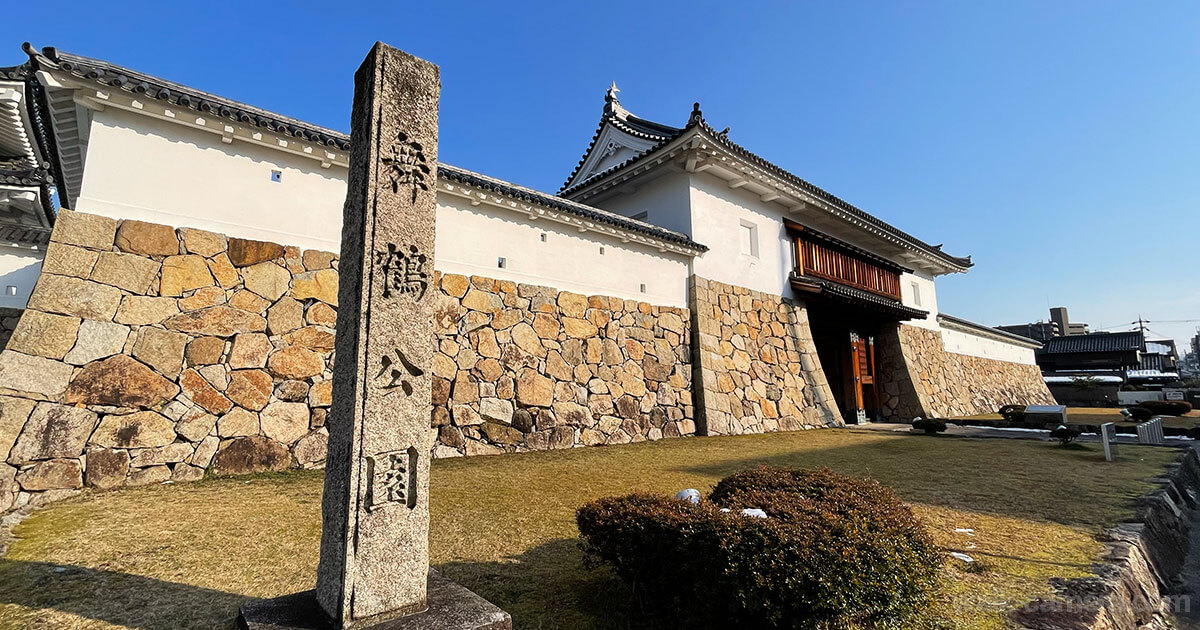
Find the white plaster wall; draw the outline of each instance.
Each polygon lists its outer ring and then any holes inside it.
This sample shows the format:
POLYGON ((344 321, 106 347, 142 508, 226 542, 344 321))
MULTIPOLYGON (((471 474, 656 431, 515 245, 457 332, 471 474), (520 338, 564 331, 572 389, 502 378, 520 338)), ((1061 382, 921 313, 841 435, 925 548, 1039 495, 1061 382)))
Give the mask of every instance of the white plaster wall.
POLYGON ((775 211, 753 194, 729 188, 723 180, 703 173, 691 177, 692 239, 711 248, 694 262, 695 273, 705 278, 785 297, 793 296, 787 275, 794 269, 794 254, 782 220, 782 211, 775 211), (757 226, 758 253, 756 257, 742 254, 740 225, 744 220, 757 226))
POLYGON ((458 197, 439 194, 435 252, 437 269, 443 272, 482 276, 544 286, 589 295, 605 295, 648 302, 657 305, 687 307, 688 255, 659 253, 657 249, 631 242, 623 244, 618 239, 591 232, 581 232, 569 226, 547 220, 529 221, 524 214, 484 204, 474 206, 458 197), (499 257, 507 259, 505 268, 498 268, 499 257), (644 282, 646 293, 639 289, 644 282))
POLYGON ((938 311, 934 277, 924 272, 916 271, 912 273, 902 273, 900 277, 902 303, 906 306, 928 311, 928 315, 923 319, 907 320, 905 323, 935 331, 941 329, 937 320, 938 311), (918 292, 920 297, 919 304, 916 298, 918 292), (914 291, 914 283, 917 287, 917 291, 914 291))
MULTIPOLYGON (((135 219, 179 227, 195 227, 234 236, 336 252, 340 250, 340 234, 347 170, 335 165, 323 170, 318 161, 235 140, 225 145, 218 135, 111 108, 94 113, 82 190, 74 209, 124 219, 135 219), (281 182, 271 182, 271 170, 282 171, 281 182)), ((672 306, 686 306, 687 257, 596 234, 584 233, 547 221, 530 222, 525 215, 485 204, 474 207, 442 192, 438 198, 436 269, 446 272, 483 275, 588 294, 602 294, 672 306), (507 269, 496 267, 499 256, 507 258, 507 269), (544 231, 548 241, 539 240, 544 231)), ((682 187, 664 186, 655 198, 687 198, 686 181, 682 187)), ((664 208, 683 208, 674 215, 686 218, 686 204, 662 202, 664 208)))
POLYGON ((1031 365, 1036 365, 1034 350, 1008 343, 995 339, 948 328, 942 326, 941 331, 943 345, 946 351, 954 353, 1022 364, 1031 365))
POLYGON ((690 235, 692 231, 690 177, 685 173, 671 173, 659 177, 639 187, 631 194, 620 194, 595 202, 597 207, 628 217, 633 217, 643 212, 647 212, 647 217, 640 220, 674 231, 690 235))
POLYGON ((339 250, 341 215, 345 194, 346 169, 335 166, 323 170, 318 161, 243 142, 223 143, 219 135, 112 108, 94 113, 81 188, 74 210, 183 227, 196 227, 235 236, 332 251, 339 250), (271 170, 282 171, 281 182, 271 181, 271 170))
POLYGON ((17 308, 24 309, 40 272, 45 250, 33 250, 0 245, 0 307, 17 308), (17 287, 17 295, 9 295, 7 289, 10 285, 17 287))

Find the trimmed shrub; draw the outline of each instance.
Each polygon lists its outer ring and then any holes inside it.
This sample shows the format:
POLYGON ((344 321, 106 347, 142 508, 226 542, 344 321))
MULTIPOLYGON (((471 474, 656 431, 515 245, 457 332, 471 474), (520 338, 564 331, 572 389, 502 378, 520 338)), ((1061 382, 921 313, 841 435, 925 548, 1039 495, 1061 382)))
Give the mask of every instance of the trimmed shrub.
POLYGON ((1142 406, 1134 406, 1126 409, 1132 419, 1139 422, 1143 422, 1149 420, 1154 414, 1148 409, 1142 406))
POLYGON ((1004 419, 1005 421, 1012 422, 1023 422, 1026 409, 1026 405, 1004 405, 997 411, 1004 419))
POLYGON ((725 628, 729 627, 841 629, 851 627, 900 628, 917 613, 931 605, 939 589, 942 555, 926 530, 892 490, 872 480, 843 476, 827 469, 809 470, 762 467, 725 478, 714 488, 708 500, 696 505, 662 496, 639 494, 590 502, 576 512, 582 547, 590 562, 607 562, 632 588, 644 607, 669 618, 673 627, 725 628), (739 513, 744 508, 762 508, 769 518, 748 518, 739 513))
POLYGON ((948 429, 945 420, 920 418, 912 422, 912 427, 916 430, 922 431, 929 435, 945 432, 948 429))
POLYGON ((1075 428, 1064 426, 1059 426, 1050 432, 1050 437, 1059 441, 1061 446, 1067 446, 1081 435, 1081 431, 1075 428))
POLYGON ((1181 416, 1191 411, 1193 406, 1188 402, 1184 401, 1152 400, 1140 402, 1139 406, 1146 409, 1154 415, 1181 416))

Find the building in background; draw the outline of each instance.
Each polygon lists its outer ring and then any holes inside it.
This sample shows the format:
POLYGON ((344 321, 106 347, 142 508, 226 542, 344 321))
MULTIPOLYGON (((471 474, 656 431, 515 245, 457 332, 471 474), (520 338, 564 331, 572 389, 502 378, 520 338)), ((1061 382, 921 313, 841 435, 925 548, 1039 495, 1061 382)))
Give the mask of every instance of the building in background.
POLYGON ((1033 339, 1043 343, 1055 337, 1063 336, 1088 334, 1089 326, 1085 323, 1072 323, 1069 319, 1067 307, 1052 307, 1050 311, 1050 321, 1041 321, 1024 324, 998 326, 999 329, 1033 339))
MULTIPOLYGON (((622 105, 615 84, 607 92, 597 130, 557 195, 544 193, 441 162, 428 183, 437 190, 437 271, 631 300, 701 313, 692 341, 699 360, 696 382, 713 386, 698 396, 711 432, 750 432, 773 426, 780 407, 819 408, 837 421, 990 412, 1003 403, 1049 399, 1034 360, 1035 341, 946 315, 938 307, 935 282, 942 275, 968 272, 973 262, 905 232, 736 144, 706 121, 697 103, 679 127, 638 118, 622 105), (780 302, 797 307, 777 336, 811 328, 811 355, 770 388, 753 381, 779 359, 776 346, 746 351, 747 329, 763 325, 758 311, 780 302), (806 387, 798 377, 815 374, 806 387)), ((59 205, 73 211, 336 252, 349 162, 349 136, 99 59, 25 46, 28 62, 5 71, 10 106, 0 124, 5 158, 30 174, 17 183, 0 219, 6 228, 36 231, 23 239, 43 239, 59 205)), ((36 241, 3 270, 17 289, 11 305, 22 308, 47 255, 36 241)))

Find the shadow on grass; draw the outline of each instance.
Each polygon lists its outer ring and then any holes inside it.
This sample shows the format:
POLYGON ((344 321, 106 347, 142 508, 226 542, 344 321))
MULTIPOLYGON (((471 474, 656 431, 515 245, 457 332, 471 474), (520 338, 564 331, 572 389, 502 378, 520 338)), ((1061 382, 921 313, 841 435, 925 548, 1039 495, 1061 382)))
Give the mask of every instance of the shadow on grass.
POLYGON ((50 563, 0 560, 0 603, 19 605, 33 610, 48 609, 121 626, 146 630, 172 630, 180 628, 233 627, 238 607, 254 598, 227 592, 113 571, 50 563))
POLYGON ((535 630, 562 628, 607 630, 664 628, 671 626, 664 624, 656 625, 637 610, 630 589, 608 567, 586 568, 576 538, 563 538, 550 541, 529 549, 522 554, 494 562, 449 562, 434 566, 445 576, 468 588, 508 612, 516 629, 535 630))

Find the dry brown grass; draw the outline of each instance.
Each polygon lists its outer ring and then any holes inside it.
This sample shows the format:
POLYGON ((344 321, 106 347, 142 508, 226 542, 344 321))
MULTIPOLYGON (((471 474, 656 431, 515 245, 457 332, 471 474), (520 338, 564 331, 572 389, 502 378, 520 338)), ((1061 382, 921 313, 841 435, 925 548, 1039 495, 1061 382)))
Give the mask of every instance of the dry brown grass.
MULTIPOLYGON (((1004 628, 1003 609, 1046 592, 1048 577, 1085 575, 1100 547, 1092 537, 1099 529, 1132 515, 1130 500, 1151 488, 1146 481, 1177 456, 1171 448, 1123 447, 1123 462, 1107 464, 1097 450, 1064 450, 1044 443, 1012 440, 978 440, 825 430, 755 436, 683 439, 621 446, 437 461, 432 478, 432 560, 443 572, 511 612, 517 628, 641 628, 625 587, 605 569, 583 569, 575 541, 574 510, 589 499, 639 490, 673 492, 686 487, 708 488, 725 474, 759 464, 831 467, 845 473, 871 475, 897 489, 927 523, 941 545, 968 553, 982 561, 982 572, 964 572, 957 560, 948 563, 949 593, 943 613, 967 629, 1004 628), (958 527, 975 529, 974 538, 953 532, 958 527)), ((310 588, 314 581, 319 535, 320 472, 293 472, 92 494, 66 501, 35 514, 16 530, 19 539, 0 562, 0 628, 229 628, 240 602, 310 588)))

